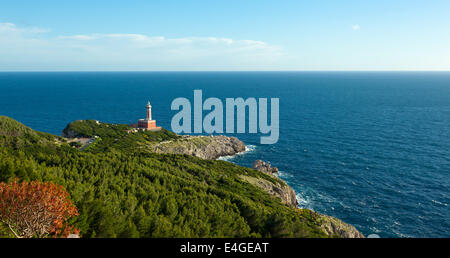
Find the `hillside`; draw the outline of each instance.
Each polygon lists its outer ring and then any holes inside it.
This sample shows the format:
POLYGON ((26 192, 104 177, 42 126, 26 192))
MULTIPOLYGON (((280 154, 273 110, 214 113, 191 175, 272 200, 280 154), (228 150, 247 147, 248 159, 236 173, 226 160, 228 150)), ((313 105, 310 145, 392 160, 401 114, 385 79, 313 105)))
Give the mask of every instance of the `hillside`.
POLYGON ((35 146, 51 146, 64 139, 61 137, 52 135, 47 133, 39 132, 35 131, 28 127, 27 127, 15 120, 5 116, 0 116, 0 147, 10 147, 16 149, 27 148, 31 148, 35 146))
POLYGON ((81 231, 82 237, 337 237, 360 236, 354 228, 337 220, 344 226, 336 230, 328 230, 336 227, 326 217, 306 209, 290 208, 261 188, 249 182, 254 180, 284 184, 281 180, 253 169, 241 167, 224 161, 206 160, 188 155, 153 153, 148 145, 154 143, 177 140, 181 137, 166 130, 155 132, 130 132, 129 126, 105 124, 94 121, 80 121, 72 123, 65 129, 64 135, 72 139, 37 132, 7 117, 0 117, 0 181, 10 181, 17 177, 23 180, 53 181, 64 186, 70 194, 72 200, 78 208, 80 215, 73 222, 81 231), (74 139, 88 138, 92 140, 87 146, 72 144, 74 139))

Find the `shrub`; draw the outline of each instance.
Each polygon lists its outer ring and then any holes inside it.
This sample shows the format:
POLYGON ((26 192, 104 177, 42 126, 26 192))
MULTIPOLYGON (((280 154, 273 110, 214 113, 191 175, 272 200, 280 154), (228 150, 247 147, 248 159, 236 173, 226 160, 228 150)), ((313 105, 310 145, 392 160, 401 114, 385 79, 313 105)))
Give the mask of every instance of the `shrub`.
POLYGON ((62 187, 50 182, 45 182, 33 181, 29 183, 24 181, 20 183, 16 180, 10 183, 0 183, 0 221, 8 225, 15 236, 20 238, 45 237, 50 235, 57 236, 67 236, 72 231, 77 231, 67 225, 67 220, 72 217, 78 215, 78 211, 69 199, 69 195, 62 187))

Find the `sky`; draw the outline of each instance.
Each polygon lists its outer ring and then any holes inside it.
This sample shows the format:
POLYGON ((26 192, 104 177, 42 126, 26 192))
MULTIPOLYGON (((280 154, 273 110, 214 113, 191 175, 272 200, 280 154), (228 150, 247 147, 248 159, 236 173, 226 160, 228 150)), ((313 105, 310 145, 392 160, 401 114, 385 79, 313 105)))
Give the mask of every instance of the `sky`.
POLYGON ((450 70, 450 0, 376 0, 357 1, 349 0, 321 0, 313 1, 291 0, 188 0, 106 1, 98 0, 58 1, 50 0, 30 1, 0 1, 0 71, 269 71, 335 70, 340 71, 375 70, 450 70))

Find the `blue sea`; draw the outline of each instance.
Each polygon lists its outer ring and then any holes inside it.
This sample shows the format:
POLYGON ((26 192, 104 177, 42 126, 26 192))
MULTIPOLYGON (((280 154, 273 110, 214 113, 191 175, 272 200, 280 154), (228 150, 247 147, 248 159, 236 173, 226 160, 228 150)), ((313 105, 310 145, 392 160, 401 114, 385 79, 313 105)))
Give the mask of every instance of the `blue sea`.
POLYGON ((251 166, 255 159, 267 160, 280 169, 280 177, 296 190, 300 206, 339 218, 353 225, 365 235, 377 234, 381 237, 450 237, 450 73, 442 72, 197 72, 73 72, 37 73, 0 73, 0 115, 9 116, 37 130, 60 135, 65 126, 70 122, 79 119, 94 119, 114 123, 131 123, 145 116, 145 104, 151 100, 153 117, 160 126, 170 129, 172 116, 177 112, 170 109, 171 101, 179 96, 193 99, 193 89, 203 89, 203 98, 216 97, 221 99, 241 97, 280 98, 280 137, 278 143, 273 145, 259 145, 260 135, 248 134, 235 134, 249 146, 248 152, 225 159, 244 166, 251 166))

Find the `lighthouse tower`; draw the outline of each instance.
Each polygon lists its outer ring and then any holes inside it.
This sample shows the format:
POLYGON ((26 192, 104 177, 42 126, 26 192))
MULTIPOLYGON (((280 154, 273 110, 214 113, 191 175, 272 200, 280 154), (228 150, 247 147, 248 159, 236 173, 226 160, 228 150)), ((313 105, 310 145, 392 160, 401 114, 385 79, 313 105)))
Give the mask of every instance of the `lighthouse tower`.
POLYGON ((144 119, 139 119, 138 122, 137 126, 132 124, 131 126, 133 127, 137 127, 138 129, 147 130, 158 130, 162 128, 156 126, 156 121, 154 120, 152 120, 151 109, 151 105, 149 100, 146 106, 146 118, 144 119))
POLYGON ((147 111, 147 115, 146 120, 152 120, 151 117, 151 105, 149 100, 146 106, 147 111))

